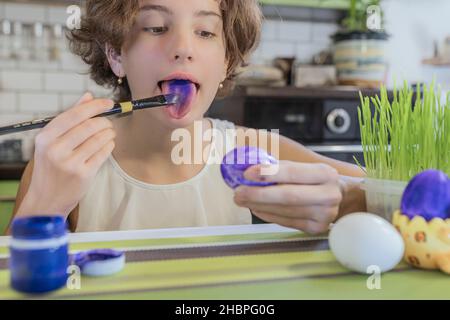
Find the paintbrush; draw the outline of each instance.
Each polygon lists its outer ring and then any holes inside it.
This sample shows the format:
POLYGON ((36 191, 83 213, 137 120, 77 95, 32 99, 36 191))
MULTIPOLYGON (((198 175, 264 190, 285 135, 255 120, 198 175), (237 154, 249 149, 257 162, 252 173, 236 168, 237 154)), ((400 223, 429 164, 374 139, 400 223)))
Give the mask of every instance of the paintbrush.
MULTIPOLYGON (((175 104, 179 101, 179 95, 175 94, 167 94, 139 100, 124 102, 120 103, 116 103, 112 109, 94 117, 101 117, 113 115, 118 114, 131 114, 133 111, 137 110, 150 108, 167 106, 175 104)), ((41 119, 33 120, 3 127, 0 127, 0 135, 4 135, 14 133, 31 130, 44 127, 56 117, 56 116, 41 119)))

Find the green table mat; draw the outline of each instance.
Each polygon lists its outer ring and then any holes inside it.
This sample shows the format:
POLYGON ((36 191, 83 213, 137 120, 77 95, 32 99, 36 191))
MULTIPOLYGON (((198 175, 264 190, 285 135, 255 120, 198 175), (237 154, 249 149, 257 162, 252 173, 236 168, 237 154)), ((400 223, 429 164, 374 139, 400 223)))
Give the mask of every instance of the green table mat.
POLYGON ((450 299, 450 277, 439 272, 414 269, 403 263, 399 264, 396 269, 381 276, 381 288, 371 290, 367 288, 368 275, 356 274, 342 267, 335 259, 329 250, 326 238, 311 237, 299 232, 268 233, 179 238, 114 241, 71 244, 71 250, 75 251, 97 248, 110 248, 125 249, 127 253, 127 262, 124 270, 114 276, 95 278, 82 276, 80 289, 63 288, 50 294, 34 296, 23 295, 10 289, 9 284, 9 271, 6 267, 7 247, 0 248, 3 266, 0 271, 0 299, 190 299, 446 299, 450 299))

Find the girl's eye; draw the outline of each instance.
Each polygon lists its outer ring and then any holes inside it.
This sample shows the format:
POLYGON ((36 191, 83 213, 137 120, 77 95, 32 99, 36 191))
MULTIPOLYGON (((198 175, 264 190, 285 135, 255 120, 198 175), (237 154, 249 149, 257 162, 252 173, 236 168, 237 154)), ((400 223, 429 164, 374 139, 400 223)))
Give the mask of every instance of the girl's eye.
MULTIPOLYGON (((148 32, 154 35, 160 35, 168 31, 168 27, 148 27, 144 28, 144 31, 148 32)), ((201 37, 207 39, 208 39, 212 38, 216 36, 215 34, 207 31, 198 31, 197 34, 201 37)))
POLYGON ((202 37, 207 39, 212 38, 216 36, 215 34, 207 31, 199 31, 198 34, 202 37))
POLYGON ((144 31, 148 32, 155 35, 159 35, 167 31, 168 28, 166 27, 146 27, 148 28, 144 28, 144 31))

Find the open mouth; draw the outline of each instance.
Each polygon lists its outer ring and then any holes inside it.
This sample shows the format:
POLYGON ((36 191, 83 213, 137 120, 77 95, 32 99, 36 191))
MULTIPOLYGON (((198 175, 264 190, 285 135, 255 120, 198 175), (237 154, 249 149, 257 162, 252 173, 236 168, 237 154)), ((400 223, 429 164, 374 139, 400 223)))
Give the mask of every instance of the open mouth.
POLYGON ((181 79, 174 79, 170 80, 166 80, 168 81, 163 80, 158 82, 158 86, 162 92, 163 90, 163 85, 164 83, 173 82, 179 82, 181 84, 182 82, 187 83, 191 83, 196 87, 197 91, 200 89, 200 84, 197 83, 189 80, 181 79))
POLYGON ((166 108, 170 116, 176 119, 180 119, 187 115, 190 111, 192 102, 200 88, 199 84, 193 81, 186 79, 171 79, 169 80, 158 81, 158 85, 160 89, 163 94, 177 94, 179 97, 177 103, 166 108))

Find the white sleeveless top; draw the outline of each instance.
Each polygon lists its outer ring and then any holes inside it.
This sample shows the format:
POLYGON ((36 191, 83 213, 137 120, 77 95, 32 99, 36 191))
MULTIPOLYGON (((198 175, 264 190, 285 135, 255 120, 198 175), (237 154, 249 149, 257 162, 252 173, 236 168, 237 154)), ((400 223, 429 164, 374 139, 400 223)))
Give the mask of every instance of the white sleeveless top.
MULTIPOLYGON (((220 166, 217 162, 206 164, 199 174, 188 180, 180 183, 165 185, 157 185, 145 183, 130 176, 123 170, 111 155, 101 168, 84 198, 79 202, 79 214, 76 232, 110 231, 183 227, 194 227, 224 225, 237 225, 252 224, 250 209, 239 207, 233 201, 234 191, 225 184, 221 175, 220 166)), ((235 147, 235 139, 227 129, 235 129, 234 124, 223 120, 211 119, 214 129, 219 130, 223 137, 227 139, 227 143, 217 144, 217 138, 213 134, 209 157, 214 149, 222 154, 217 155, 222 159, 223 155, 235 147)))

